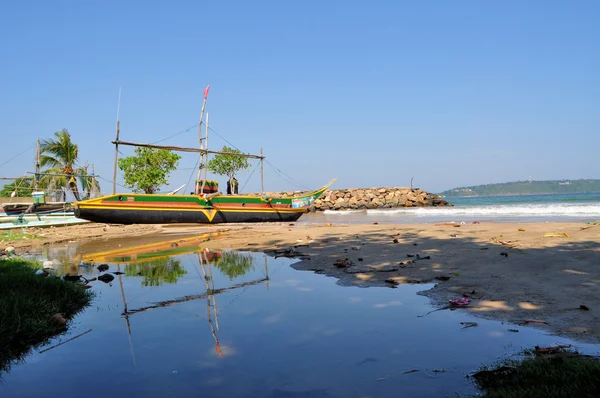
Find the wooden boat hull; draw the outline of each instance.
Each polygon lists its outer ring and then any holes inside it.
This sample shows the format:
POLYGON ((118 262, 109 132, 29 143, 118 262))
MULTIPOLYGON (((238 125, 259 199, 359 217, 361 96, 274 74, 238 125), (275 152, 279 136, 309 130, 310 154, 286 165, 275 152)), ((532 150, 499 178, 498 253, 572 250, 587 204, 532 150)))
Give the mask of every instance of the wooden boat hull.
POLYGON ((316 191, 287 197, 273 198, 256 195, 204 195, 124 194, 110 195, 79 202, 74 205, 76 217, 95 222, 126 224, 150 224, 195 223, 209 224, 230 223, 294 222, 307 212, 308 208, 334 181, 316 191))
POLYGON ((182 223, 204 223, 208 224, 229 223, 272 222, 292 222, 298 220, 305 211, 253 211, 203 210, 190 210, 186 211, 176 210, 146 209, 116 209, 79 207, 75 212, 76 217, 96 222, 107 223, 132 224, 159 224, 182 223))

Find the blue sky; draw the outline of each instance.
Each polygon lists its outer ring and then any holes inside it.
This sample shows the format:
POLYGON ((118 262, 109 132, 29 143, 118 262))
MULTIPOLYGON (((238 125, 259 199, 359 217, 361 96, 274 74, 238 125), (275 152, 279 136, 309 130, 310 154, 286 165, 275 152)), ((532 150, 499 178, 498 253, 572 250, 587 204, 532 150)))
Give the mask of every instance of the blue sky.
MULTIPOLYGON (((50 138, 54 132, 66 127, 80 147, 80 159, 94 164, 105 192, 111 192, 113 144, 118 93, 122 87, 120 118, 122 141, 155 142, 197 124, 205 85, 212 84, 207 106, 211 128, 244 152, 258 153, 262 146, 269 162, 265 169, 266 190, 316 188, 338 176, 335 187, 408 186, 413 176, 415 185, 434 193, 457 186, 528 179, 600 178, 600 54, 600 2, 594 1, 316 1, 53 1, 20 1, 0 3, 0 88, 0 125, 4 147, 0 170, 1 176, 18 176, 33 170, 36 138, 50 138), (281 177, 272 165, 302 185, 296 185, 281 177)), ((170 188, 187 184, 198 157, 183 153, 179 171, 172 174, 170 188)), ((161 143, 184 146, 198 146, 196 128, 161 143)), ((250 170, 238 178, 245 191, 261 189, 258 169, 249 179, 250 170)), ((220 149, 226 142, 211 131, 209 141, 211 149, 220 149)), ((123 155, 133 155, 133 147, 122 147, 123 155)))

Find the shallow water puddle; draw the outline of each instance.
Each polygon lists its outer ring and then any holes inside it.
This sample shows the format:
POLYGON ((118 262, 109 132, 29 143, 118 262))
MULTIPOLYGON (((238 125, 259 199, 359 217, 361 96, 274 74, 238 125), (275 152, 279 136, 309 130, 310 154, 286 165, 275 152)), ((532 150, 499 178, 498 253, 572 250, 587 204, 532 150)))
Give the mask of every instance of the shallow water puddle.
MULTIPOLYGON (((91 282, 97 295, 92 305, 73 322, 68 333, 54 340, 42 350, 91 329, 89 333, 50 350, 28 356, 25 364, 13 367, 10 373, 3 375, 2 396, 13 397, 59 396, 64 397, 97 396, 192 397, 399 397, 463 396, 476 392, 466 375, 480 366, 534 345, 571 344, 567 339, 545 335, 533 329, 474 318, 460 311, 439 311, 418 318, 432 309, 427 298, 416 294, 432 285, 403 285, 396 289, 347 287, 338 286, 335 279, 291 269, 291 259, 266 257, 263 253, 215 252, 192 248, 187 252, 178 244, 128 251, 132 258, 119 262, 108 253, 103 257, 95 253, 95 265, 66 265, 67 269, 91 279, 101 274, 96 268, 99 263, 107 263, 114 278, 110 283, 91 282), (477 326, 464 328, 462 322, 477 322, 477 326), (177 248, 176 256, 164 254, 177 248)), ((573 344, 587 353, 599 351, 594 345, 573 344)), ((55 250, 45 254, 64 260, 69 257, 55 250)))

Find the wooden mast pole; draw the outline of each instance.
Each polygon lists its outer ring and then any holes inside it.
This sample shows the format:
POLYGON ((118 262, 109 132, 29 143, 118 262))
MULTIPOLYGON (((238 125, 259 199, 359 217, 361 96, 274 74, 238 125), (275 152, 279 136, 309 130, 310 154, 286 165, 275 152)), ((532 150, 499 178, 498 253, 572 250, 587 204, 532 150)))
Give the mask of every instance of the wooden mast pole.
POLYGON ((116 186, 117 172, 118 150, 119 139, 120 129, 119 114, 120 108, 121 92, 121 88, 119 88, 119 92, 117 112, 116 129, 115 152, 114 162, 113 185, 113 194, 116 194, 116 186))
MULTIPOLYGON (((209 113, 207 113, 206 116, 206 130, 205 134, 206 146, 207 151, 208 149, 208 143, 209 123, 208 125, 209 119, 209 113)), ((203 192, 207 176, 207 168, 205 165, 204 170, 204 177, 202 181, 202 185, 201 187, 200 194, 203 194, 203 192)), ((206 163, 208 163, 208 153, 206 153, 206 163)))
MULTIPOLYGON (((204 96, 203 103, 201 109, 200 117, 198 127, 198 136, 200 149, 204 149, 203 140, 206 138, 202 138, 201 131, 202 123, 203 117, 204 119, 205 108, 207 101, 208 92, 211 84, 208 84, 204 91, 204 96)), ((198 170, 197 181, 201 180, 201 172, 204 167, 206 153, 202 152, 200 154, 199 166, 198 170)), ((194 192, 198 195, 198 182, 195 182, 194 187, 195 187, 194 192)))
POLYGON ((261 188, 262 194, 263 196, 265 192, 264 185, 264 163, 263 152, 263 148, 260 148, 260 153, 261 171, 261 188))
POLYGON ((37 141, 36 156, 36 173, 34 177, 34 187, 35 191, 38 191, 39 183, 40 163, 40 140, 38 137, 37 141))

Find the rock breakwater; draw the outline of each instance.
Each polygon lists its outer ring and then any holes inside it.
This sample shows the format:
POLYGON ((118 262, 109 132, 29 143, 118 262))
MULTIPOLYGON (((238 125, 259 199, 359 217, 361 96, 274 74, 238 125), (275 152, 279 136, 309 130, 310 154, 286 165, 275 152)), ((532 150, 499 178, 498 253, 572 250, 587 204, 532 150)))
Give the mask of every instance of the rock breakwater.
MULTIPOLYGON (((309 211, 340 210, 379 209, 386 208, 416 207, 435 206, 453 206, 451 204, 439 196, 422 190, 418 188, 390 187, 381 187, 379 188, 356 188, 337 190, 328 190, 310 206, 309 211)), ((270 197, 279 197, 295 194, 291 192, 271 192, 266 195, 270 197)))

